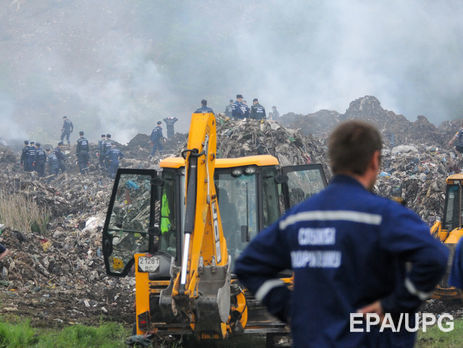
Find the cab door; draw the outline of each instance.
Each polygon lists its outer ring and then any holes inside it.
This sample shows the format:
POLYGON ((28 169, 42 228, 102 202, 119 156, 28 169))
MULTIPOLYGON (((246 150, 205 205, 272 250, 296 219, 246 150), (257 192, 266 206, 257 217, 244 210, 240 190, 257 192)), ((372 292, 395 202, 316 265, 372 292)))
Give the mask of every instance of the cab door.
POLYGON ((156 251, 160 233, 159 224, 159 216, 160 198, 159 189, 161 183, 155 170, 141 169, 119 169, 116 176, 103 230, 103 253, 107 274, 114 276, 126 276, 135 262, 133 256, 136 253, 152 253, 156 251))
POLYGON ((284 209, 287 210, 293 206, 307 199, 324 189, 327 185, 327 181, 321 164, 311 164, 307 165, 303 165, 287 166, 280 168, 283 180, 281 180, 281 192, 283 196, 284 209))

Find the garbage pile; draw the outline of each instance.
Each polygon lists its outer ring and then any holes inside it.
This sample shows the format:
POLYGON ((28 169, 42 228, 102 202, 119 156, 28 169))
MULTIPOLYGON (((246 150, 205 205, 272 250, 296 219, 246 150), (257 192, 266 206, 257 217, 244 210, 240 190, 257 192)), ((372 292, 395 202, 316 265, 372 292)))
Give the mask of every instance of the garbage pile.
POLYGON ((445 181, 447 176, 459 170, 460 163, 456 156, 455 152, 448 150, 443 150, 436 146, 414 145, 400 145, 391 149, 387 148, 383 150, 382 159, 382 170, 377 181, 376 190, 378 194, 388 198, 399 197, 405 200, 408 207, 412 209, 430 225, 432 225, 438 217, 441 218, 443 213, 445 197, 445 181))
POLYGON ((44 179, 38 180, 29 174, 20 172, 15 166, 7 165, 7 169, 0 177, 0 189, 4 194, 23 195, 36 202, 38 206, 47 208, 49 214, 46 232, 32 232, 16 231, 8 227, 2 230, 0 241, 12 251, 13 256, 0 261, 0 300, 4 312, 30 317, 38 326, 42 323, 47 326, 74 323, 97 324, 100 317, 110 320, 125 320, 129 323, 133 321, 132 305, 133 301, 133 280, 112 278, 106 276, 102 255, 101 234, 113 181, 95 174, 84 176, 69 174, 64 174, 49 182, 44 179))
POLYGON ((218 158, 237 157, 264 154, 269 154, 277 157, 281 165, 291 165, 326 162, 325 157, 325 146, 323 141, 319 140, 312 136, 304 136, 300 131, 283 127, 279 123, 269 120, 262 122, 258 120, 247 119, 238 121, 229 119, 221 115, 217 115, 217 138, 218 158))
POLYGON ((303 134, 309 134, 321 136, 326 136, 336 125, 345 120, 356 119, 367 121, 375 125, 382 133, 385 143, 392 146, 403 144, 420 144, 444 146, 461 126, 461 120, 457 121, 447 121, 437 127, 430 123, 426 117, 422 115, 417 116, 417 120, 413 122, 409 121, 402 115, 395 114, 394 112, 383 109, 378 99, 373 96, 365 96, 351 102, 344 114, 341 114, 335 111, 323 110, 307 115, 300 115, 292 113, 282 116, 281 120, 282 124, 288 127, 300 129, 303 134))

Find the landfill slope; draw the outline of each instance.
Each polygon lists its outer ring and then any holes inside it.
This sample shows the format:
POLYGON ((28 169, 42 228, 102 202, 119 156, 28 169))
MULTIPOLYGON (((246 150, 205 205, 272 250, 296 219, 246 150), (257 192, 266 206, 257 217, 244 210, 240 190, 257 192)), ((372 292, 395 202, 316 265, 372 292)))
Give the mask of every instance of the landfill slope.
POLYGON ((280 122, 287 127, 300 129, 303 134, 308 135, 325 136, 341 122, 350 119, 357 119, 369 122, 375 125, 382 133, 385 143, 392 146, 404 144, 417 143, 429 145, 433 145, 444 146, 462 124, 462 120, 446 121, 437 127, 427 120, 426 116, 418 115, 415 121, 410 121, 404 116, 385 109, 381 105, 380 101, 375 96, 365 96, 352 101, 349 105, 344 114, 329 110, 321 110, 311 114, 303 115, 291 113, 282 116, 280 122))

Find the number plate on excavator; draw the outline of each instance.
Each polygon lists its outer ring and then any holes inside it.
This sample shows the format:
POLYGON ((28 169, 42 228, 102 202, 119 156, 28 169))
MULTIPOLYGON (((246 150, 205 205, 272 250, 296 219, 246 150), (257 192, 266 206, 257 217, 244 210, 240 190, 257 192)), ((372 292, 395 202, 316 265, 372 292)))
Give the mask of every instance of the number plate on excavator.
POLYGON ((160 261, 159 257, 152 256, 150 257, 139 257, 138 259, 138 263, 139 271, 144 272, 155 272, 159 269, 160 261))

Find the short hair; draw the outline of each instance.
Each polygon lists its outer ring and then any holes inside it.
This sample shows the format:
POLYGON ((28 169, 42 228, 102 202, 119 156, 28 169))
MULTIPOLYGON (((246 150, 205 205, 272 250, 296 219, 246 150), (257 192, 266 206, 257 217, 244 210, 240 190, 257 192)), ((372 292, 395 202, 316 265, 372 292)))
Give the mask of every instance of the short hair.
POLYGON ((159 121, 158 120, 157 125, 162 125, 162 123, 163 122, 159 121))
POLYGON ((36 146, 39 147, 42 145, 39 143, 35 143, 36 146))
POLYGON ((254 98, 253 101, 254 102, 258 101, 258 99, 256 98, 254 98))
POLYGON ((105 134, 101 134, 102 139, 103 137, 107 137, 106 136, 105 134))
POLYGON ((377 151, 381 151, 382 147, 382 142, 380 133, 374 126, 366 122, 355 120, 351 120, 342 123, 336 127, 329 137, 328 142, 328 153, 331 168, 334 174, 345 173, 351 173, 359 175, 364 174, 373 155, 377 151))
POLYGON ((83 131, 79 131, 79 135, 84 135, 84 132, 83 131))
POLYGON ((66 119, 67 117, 68 116, 63 116, 63 119, 66 119))
POLYGON ((26 139, 24 142, 25 145, 28 145, 29 143, 28 139, 27 141, 26 139))
POLYGON ((201 105, 205 105, 203 106, 207 105, 207 100, 203 99, 202 101, 201 99, 201 105))
POLYGON ((58 141, 58 146, 64 145, 62 144, 64 143, 60 141, 59 143, 58 141))
POLYGON ((237 94, 236 97, 236 99, 242 98, 244 97, 240 94, 237 94))
POLYGON ((107 134, 106 136, 107 138, 111 138, 111 134, 107 134))

